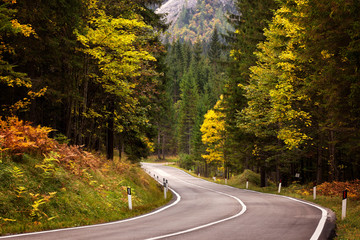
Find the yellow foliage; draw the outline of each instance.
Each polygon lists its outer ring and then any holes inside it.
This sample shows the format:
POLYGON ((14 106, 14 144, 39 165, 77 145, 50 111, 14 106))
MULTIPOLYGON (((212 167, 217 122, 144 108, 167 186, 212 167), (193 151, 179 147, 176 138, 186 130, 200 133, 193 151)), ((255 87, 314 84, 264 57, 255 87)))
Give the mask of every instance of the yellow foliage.
POLYGON ((321 54, 324 60, 327 59, 328 59, 334 56, 335 55, 330 53, 326 50, 322 50, 324 51, 321 51, 321 54))
POLYGON ((5 222, 14 222, 17 220, 13 219, 0 217, 0 221, 1 220, 5 222))
POLYGON ((205 118, 200 130, 202 133, 202 142, 208 146, 206 150, 209 154, 201 156, 208 162, 220 162, 220 163, 224 162, 224 155, 223 151, 225 134, 225 126, 224 115, 221 111, 220 105, 222 100, 219 100, 215 106, 214 110, 210 110, 205 114, 205 118))
POLYGON ((30 25, 22 24, 19 23, 17 19, 12 19, 11 21, 12 27, 22 33, 25 37, 29 37, 32 33, 33 34, 35 35, 35 31, 33 29, 30 25))

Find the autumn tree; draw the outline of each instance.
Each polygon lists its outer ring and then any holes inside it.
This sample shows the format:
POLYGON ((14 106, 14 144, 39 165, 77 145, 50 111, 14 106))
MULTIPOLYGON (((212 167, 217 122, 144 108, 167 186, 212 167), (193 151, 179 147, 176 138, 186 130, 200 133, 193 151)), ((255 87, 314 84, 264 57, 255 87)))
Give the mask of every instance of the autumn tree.
POLYGON ((19 36, 28 39, 37 35, 31 25, 27 24, 21 24, 15 15, 16 11, 13 6, 17 1, 9 1, 3 0, 0 6, 0 26, 1 24, 0 33, 1 31, 0 40, 0 86, 2 89, 0 111, 1 115, 11 115, 18 114, 20 110, 28 110, 31 101, 35 98, 43 95, 46 90, 46 88, 39 90, 41 91, 35 92, 32 90, 33 84, 30 78, 26 74, 17 70, 13 58, 16 54, 14 47, 11 44, 11 37, 19 36))
POLYGON ((203 154, 202 156, 208 164, 212 164, 216 166, 220 170, 222 170, 225 174, 223 175, 227 178, 225 170, 227 166, 224 155, 224 145, 226 137, 225 124, 224 119, 224 115, 221 111, 221 100, 219 100, 216 105, 205 114, 204 118, 205 118, 203 123, 201 126, 202 137, 202 141, 206 146, 206 150, 207 154, 203 154))

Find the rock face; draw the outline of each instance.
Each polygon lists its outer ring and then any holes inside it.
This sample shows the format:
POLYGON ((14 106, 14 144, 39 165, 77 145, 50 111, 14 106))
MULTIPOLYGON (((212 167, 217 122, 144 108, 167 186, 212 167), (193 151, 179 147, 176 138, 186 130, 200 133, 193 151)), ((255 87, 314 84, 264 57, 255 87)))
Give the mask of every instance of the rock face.
POLYGON ((225 14, 236 12, 234 5, 234 0, 167 0, 156 10, 156 13, 164 15, 165 21, 169 26, 168 32, 173 40, 176 39, 180 39, 193 42, 198 39, 208 41, 211 34, 215 27, 222 33, 224 33, 232 27, 227 22, 225 14))
POLYGON ((171 24, 175 22, 177 19, 183 7, 188 8, 193 8, 196 6, 197 0, 170 0, 166 2, 161 6, 161 7, 156 10, 156 13, 159 14, 167 14, 166 17, 166 22, 167 24, 171 24))
MULTIPOLYGON (((197 4, 198 0, 167 0, 169 1, 165 1, 163 5, 156 10, 157 15, 158 14, 167 14, 166 19, 166 23, 170 24, 176 21, 183 7, 184 7, 188 9, 190 8, 195 9, 197 4)), ((219 0, 223 5, 224 6, 229 5, 233 5, 233 0, 219 0)))

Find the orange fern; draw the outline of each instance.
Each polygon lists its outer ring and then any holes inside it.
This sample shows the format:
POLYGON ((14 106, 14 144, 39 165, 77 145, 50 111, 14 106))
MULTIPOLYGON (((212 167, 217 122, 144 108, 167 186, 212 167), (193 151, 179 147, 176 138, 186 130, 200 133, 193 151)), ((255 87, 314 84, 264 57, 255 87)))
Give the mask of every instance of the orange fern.
POLYGON ((38 126, 34 127, 28 122, 21 121, 16 117, 12 117, 5 120, 0 119, 0 148, 4 151, 6 151, 13 155, 21 155, 25 153, 38 153, 40 154, 47 153, 52 150, 55 146, 55 141, 49 138, 48 135, 52 130, 51 128, 38 126))

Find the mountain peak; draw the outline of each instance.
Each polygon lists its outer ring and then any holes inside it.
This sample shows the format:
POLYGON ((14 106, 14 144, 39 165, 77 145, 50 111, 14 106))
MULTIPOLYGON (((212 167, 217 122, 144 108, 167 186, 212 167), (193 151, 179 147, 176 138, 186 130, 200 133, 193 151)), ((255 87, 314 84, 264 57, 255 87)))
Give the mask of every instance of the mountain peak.
POLYGON ((170 24, 174 22, 178 17, 183 8, 188 8, 186 9, 193 8, 196 6, 197 0, 169 0, 159 7, 156 11, 157 14, 166 14, 166 23, 170 24))
POLYGON ((233 0, 168 0, 156 10, 156 13, 166 15, 166 23, 169 24, 169 31, 172 40, 181 39, 187 41, 195 42, 197 39, 208 41, 210 38, 211 34, 215 27, 219 30, 220 33, 224 33, 231 28, 226 19, 226 14, 236 12, 234 5, 233 0))

